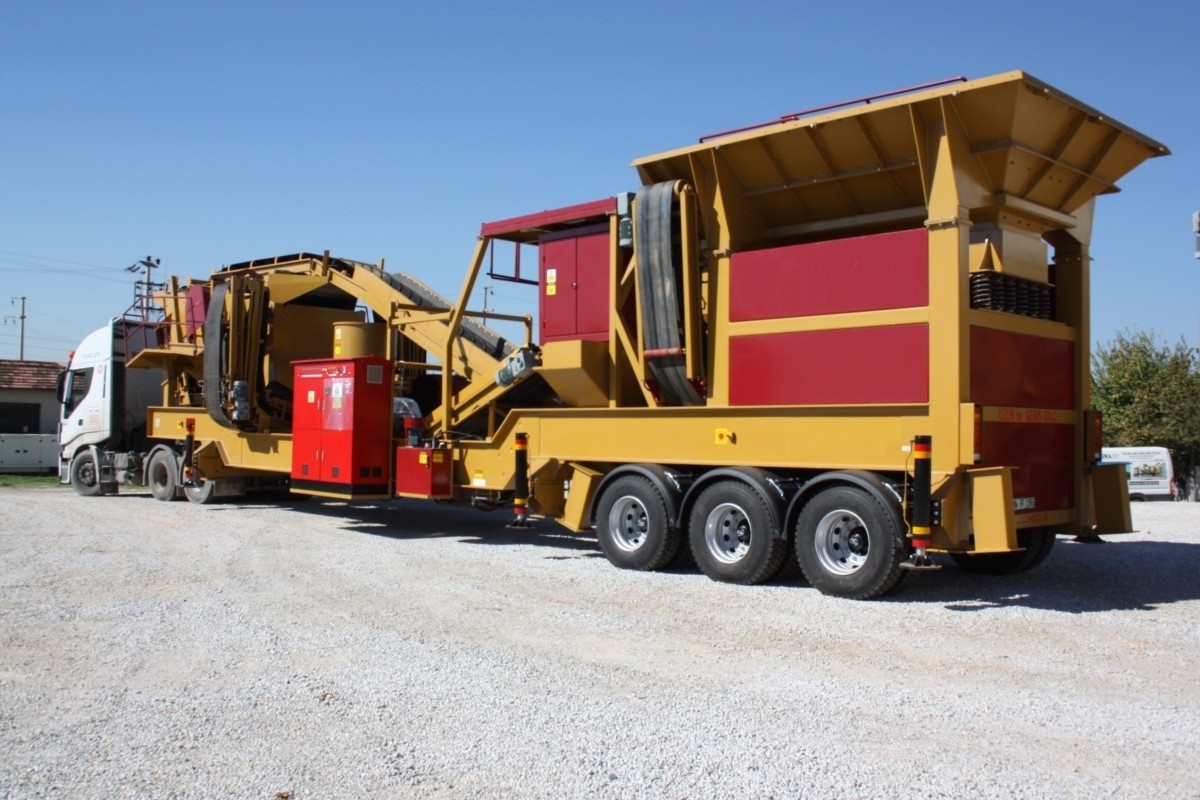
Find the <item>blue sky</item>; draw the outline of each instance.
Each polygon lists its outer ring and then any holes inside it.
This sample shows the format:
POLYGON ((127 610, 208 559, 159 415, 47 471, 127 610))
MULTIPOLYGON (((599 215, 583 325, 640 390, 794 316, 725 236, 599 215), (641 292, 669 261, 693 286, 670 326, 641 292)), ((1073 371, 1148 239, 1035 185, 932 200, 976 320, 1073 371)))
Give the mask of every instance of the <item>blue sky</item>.
MULTIPOLYGON (((427 3, 383 2, 0 2, 0 313, 18 315, 12 296, 26 296, 26 359, 60 360, 83 335, 131 304, 133 277, 123 269, 148 254, 161 258, 165 275, 205 276, 222 264, 306 250, 389 264, 456 296, 481 222, 604 197, 638 187, 632 159, 692 143, 702 134, 776 117, 787 112, 957 75, 978 77, 1021 68, 1172 148, 1174 155, 1147 162, 1121 182, 1122 193, 1099 199, 1093 247, 1093 340, 1106 342, 1120 329, 1153 330, 1166 341, 1200 338, 1200 261, 1195 259, 1190 215, 1200 208, 1200 91, 1197 87, 1200 4, 1030 3, 935 5, 858 2, 818 5, 793 2, 427 3)), ((490 306, 513 313, 536 310, 531 289, 493 283, 490 306)), ((0 358, 18 357, 18 325, 0 325, 0 358)))

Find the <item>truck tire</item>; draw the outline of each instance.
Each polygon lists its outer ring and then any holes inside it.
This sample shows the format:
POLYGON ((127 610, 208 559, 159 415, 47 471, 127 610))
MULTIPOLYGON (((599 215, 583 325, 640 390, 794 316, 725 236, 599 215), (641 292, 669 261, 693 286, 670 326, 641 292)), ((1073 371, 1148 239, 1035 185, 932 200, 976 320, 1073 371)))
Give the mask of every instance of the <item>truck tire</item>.
POLYGON ((1045 528, 1037 528, 1018 531, 1018 543, 1025 550, 1002 553, 988 553, 975 555, 967 553, 950 553, 951 557, 957 565, 969 572, 987 575, 1004 575, 1020 573, 1032 569, 1044 561, 1052 550, 1057 537, 1053 531, 1045 528))
POLYGON ((197 473, 194 477, 192 485, 185 485, 183 488, 184 495, 188 501, 198 504, 208 504, 216 502, 217 498, 216 491, 216 481, 212 480, 207 480, 197 473))
POLYGON ((835 485, 818 493, 806 503, 799 515, 795 531, 795 551, 800 568, 812 586, 825 594, 852 599, 865 599, 880 596, 895 587, 905 574, 900 565, 905 560, 907 545, 905 531, 898 518, 878 497, 860 488, 843 485, 835 485))
POLYGON ((176 458, 168 451, 160 449, 156 451, 150 456, 146 468, 146 482, 154 499, 161 501, 172 501, 179 498, 178 481, 177 482, 178 464, 176 458))
POLYGON ((672 527, 666 501, 650 480, 639 476, 629 475, 617 479, 604 490, 597 507, 596 525, 597 539, 601 549, 610 562, 620 568, 648 571, 662 569, 676 557, 682 543, 682 532, 672 527))
POLYGON ((691 551, 697 565, 712 580, 738 584, 756 584, 770 579, 779 572, 787 551, 787 540, 777 529, 769 509, 762 498, 751 487, 739 481, 725 480, 705 488, 698 497, 690 517, 688 529, 691 551))
POLYGON ((99 478, 99 470, 93 453, 88 450, 82 450, 72 460, 70 470, 70 481, 73 488, 79 495, 89 497, 101 494, 102 488, 99 478))

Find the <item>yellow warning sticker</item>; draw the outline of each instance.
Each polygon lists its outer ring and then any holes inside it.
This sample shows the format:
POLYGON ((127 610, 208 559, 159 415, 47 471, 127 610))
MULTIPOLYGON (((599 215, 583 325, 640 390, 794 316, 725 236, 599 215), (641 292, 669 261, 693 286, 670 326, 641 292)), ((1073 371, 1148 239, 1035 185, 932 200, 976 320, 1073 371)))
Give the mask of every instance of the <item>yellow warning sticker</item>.
POLYGON ((556 284, 547 284, 546 289, 546 296, 552 296, 556 295, 556 284))
POLYGON ((433 454, 433 459, 434 463, 444 463, 444 453, 436 450, 433 454))
POLYGON ((426 452, 420 452, 419 455, 419 462, 421 465, 425 465, 429 463, 429 454, 426 452))

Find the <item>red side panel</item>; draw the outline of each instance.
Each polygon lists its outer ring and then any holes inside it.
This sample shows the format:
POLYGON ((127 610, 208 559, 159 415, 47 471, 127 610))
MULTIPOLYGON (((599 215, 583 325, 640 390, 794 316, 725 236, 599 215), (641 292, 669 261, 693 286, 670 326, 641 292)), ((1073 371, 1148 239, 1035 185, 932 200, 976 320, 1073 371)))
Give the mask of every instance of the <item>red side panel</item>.
POLYGON ((981 459, 979 466, 1012 466, 1013 497, 1019 500, 1031 498, 1035 501, 1030 511, 1045 511, 1072 508, 1074 504, 1073 462, 1075 455, 1073 425, 1051 424, 985 422, 983 426, 981 459))
POLYGON ((982 405, 1028 408, 1071 409, 1074 403, 1074 343, 1065 341, 972 326, 970 332, 970 401, 982 405))
POLYGON ((730 321, 745 321, 924 306, 928 305, 928 237, 924 228, 747 252, 735 253, 731 258, 730 321))
POLYGON ((185 335, 188 340, 194 340, 195 332, 204 325, 207 313, 209 301, 209 288, 203 284, 192 284, 187 288, 185 314, 185 335))
MULTIPOLYGON (((1014 408, 1051 409, 1070 409, 1074 407, 1074 370, 1075 346, 1072 342, 972 326, 970 333, 970 400, 978 405, 1014 408)), ((1012 473, 1014 498, 1021 502, 1033 498, 1032 512, 1071 508, 1074 504, 1074 462, 1079 456, 1075 449, 1074 425, 1068 424, 1014 422, 985 422, 983 426, 980 466, 1009 466, 1014 468, 1012 473)))
POLYGON ((732 337, 730 341, 730 403, 735 406, 927 403, 929 395, 928 327, 923 323, 917 324, 732 337))

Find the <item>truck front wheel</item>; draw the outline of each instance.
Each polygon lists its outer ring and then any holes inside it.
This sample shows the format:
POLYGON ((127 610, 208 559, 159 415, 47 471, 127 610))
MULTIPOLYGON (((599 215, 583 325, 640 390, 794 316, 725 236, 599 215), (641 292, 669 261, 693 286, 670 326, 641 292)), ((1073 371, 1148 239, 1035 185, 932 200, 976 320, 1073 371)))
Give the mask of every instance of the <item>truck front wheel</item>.
POLYGON ((597 508, 596 525, 597 538, 602 551, 612 564, 625 569, 654 570, 663 568, 675 558, 682 542, 681 531, 671 527, 666 501, 650 481, 642 477, 630 475, 619 478, 605 489, 597 508))
POLYGON ((178 499, 177 462, 173 454, 161 449, 154 452, 149 459, 146 468, 146 481, 152 495, 156 500, 165 501, 170 501, 178 499))
POLYGON ((898 584, 905 574, 900 567, 906 555, 905 532, 896 514, 891 512, 878 497, 858 488, 842 485, 825 489, 808 501, 799 516, 795 532, 795 549, 800 568, 813 587, 825 594, 854 599, 866 599, 884 594, 898 584))
POLYGON ((70 482, 75 491, 82 496, 96 496, 100 494, 102 489, 99 478, 99 470, 94 456, 91 451, 86 450, 79 453, 72 459, 70 470, 70 482))

